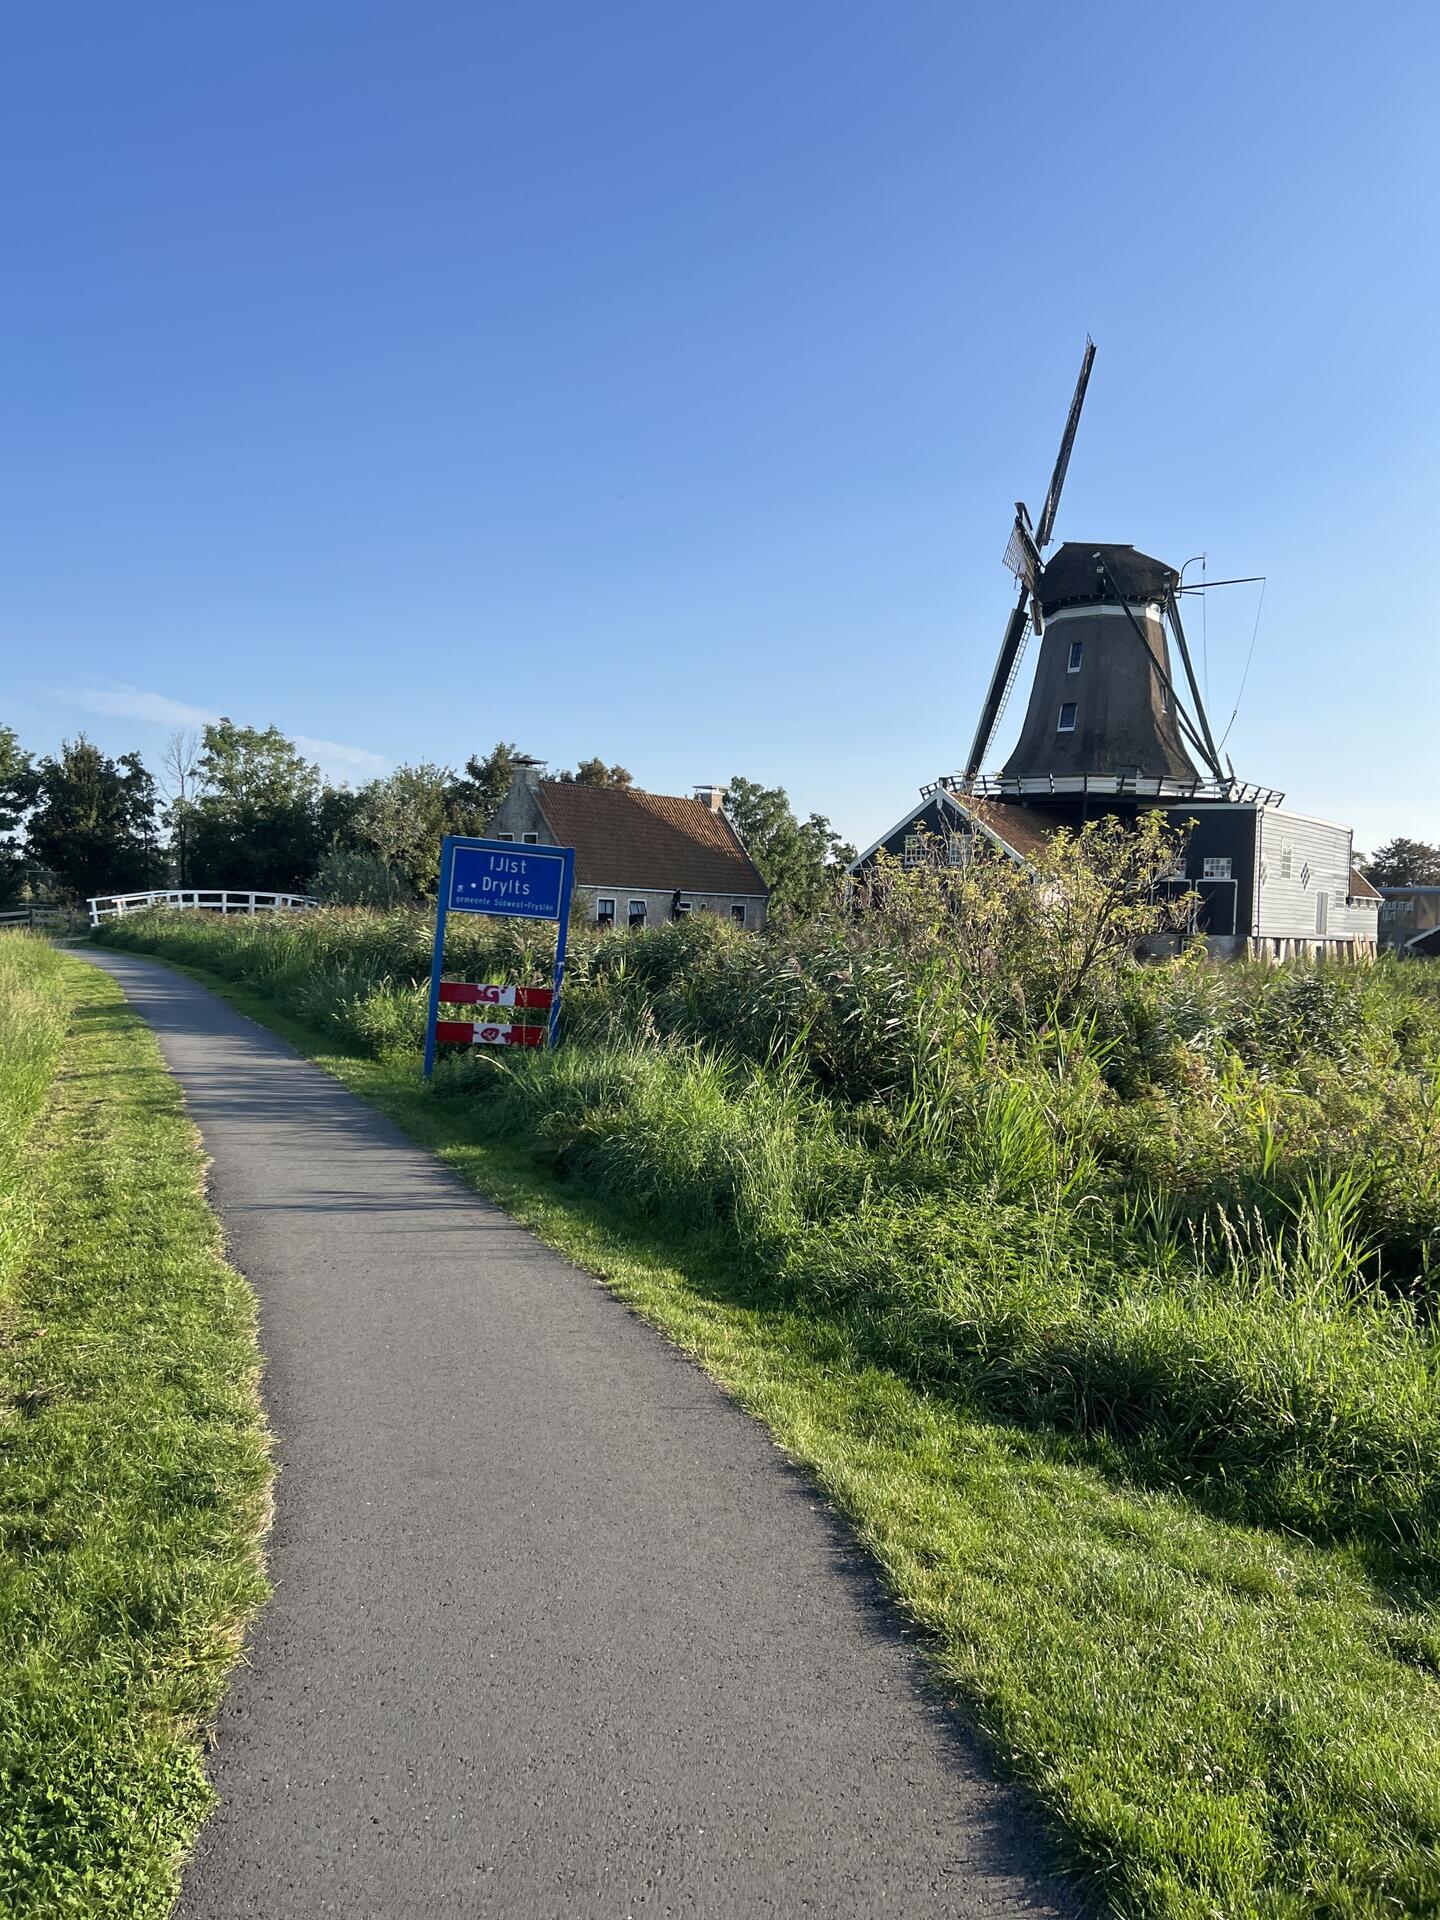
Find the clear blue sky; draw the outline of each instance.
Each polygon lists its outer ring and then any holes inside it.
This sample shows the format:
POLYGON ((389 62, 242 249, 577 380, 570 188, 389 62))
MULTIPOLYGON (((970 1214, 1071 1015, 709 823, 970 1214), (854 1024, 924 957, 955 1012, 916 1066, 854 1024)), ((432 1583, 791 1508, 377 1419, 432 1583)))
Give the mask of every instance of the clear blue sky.
MULTIPOLYGON (((1440 840, 1435 527, 1440 436, 1437 364, 1440 9, 1429 5, 999 6, 750 0, 174 4, 53 1, 7 12, 0 92, 5 251, 0 711, 40 750, 77 731, 155 759, 177 718, 219 712, 300 735, 337 775, 419 758, 455 763, 503 735, 558 764, 598 751, 662 792, 739 772, 784 786, 864 845, 909 805, 917 783, 962 762, 1013 589, 1000 561, 1016 497, 1038 509, 1087 329, 1100 350, 1059 524, 1060 537, 1130 541, 1175 563, 1205 549, 1211 573, 1270 576, 1249 687, 1228 744, 1239 770, 1375 842, 1399 831, 1440 840)), ((1210 596, 1208 667, 1217 730, 1229 722, 1256 611, 1251 588, 1210 596)))

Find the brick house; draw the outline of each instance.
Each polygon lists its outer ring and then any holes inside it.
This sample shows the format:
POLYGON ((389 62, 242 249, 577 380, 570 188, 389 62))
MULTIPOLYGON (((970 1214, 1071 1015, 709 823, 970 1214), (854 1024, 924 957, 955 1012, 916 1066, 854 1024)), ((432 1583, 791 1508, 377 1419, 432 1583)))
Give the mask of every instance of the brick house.
POLYGON ((699 787, 695 798, 661 795, 634 788, 613 788, 544 779, 540 762, 522 765, 488 829, 486 837, 523 843, 574 847, 581 913, 598 924, 638 927, 705 910, 757 930, 765 926, 769 891, 744 849, 723 807, 723 788, 699 787))

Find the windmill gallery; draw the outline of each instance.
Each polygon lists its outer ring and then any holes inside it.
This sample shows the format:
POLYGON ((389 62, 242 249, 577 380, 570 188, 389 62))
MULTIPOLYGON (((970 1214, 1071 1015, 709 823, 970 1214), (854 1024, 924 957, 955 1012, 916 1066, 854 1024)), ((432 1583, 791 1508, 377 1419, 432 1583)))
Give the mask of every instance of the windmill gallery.
POLYGON ((863 871, 882 850, 912 865, 937 856, 963 864, 980 839, 1022 864, 1053 834, 1104 814, 1130 820, 1158 810, 1172 826, 1188 828, 1185 857, 1168 885, 1198 897, 1195 926, 1215 953, 1281 958, 1308 952, 1358 958, 1375 950, 1379 897, 1353 866, 1353 833, 1347 827, 1283 809, 1281 793, 1239 780, 1216 746, 1180 614, 1184 587, 1177 569, 1126 544, 1065 541, 1047 558, 1096 349, 1089 340, 1038 524, 1019 502, 1005 560, 1019 585, 964 769, 921 786, 919 803, 854 861, 852 871, 863 871), (998 773, 981 771, 1033 634, 1040 642, 1027 709, 1016 745, 998 773), (1176 686, 1176 655, 1189 699, 1176 686))

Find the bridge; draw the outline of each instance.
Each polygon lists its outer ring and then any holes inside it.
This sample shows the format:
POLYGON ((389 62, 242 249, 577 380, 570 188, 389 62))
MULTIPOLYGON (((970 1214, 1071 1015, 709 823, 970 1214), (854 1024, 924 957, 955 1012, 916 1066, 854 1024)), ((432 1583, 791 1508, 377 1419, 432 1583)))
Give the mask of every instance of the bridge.
POLYGON ((90 923, 94 927, 104 920, 157 907, 199 910, 227 914, 311 910, 322 904, 312 897, 292 893, 257 890, 174 888, 95 896, 88 899, 90 923))

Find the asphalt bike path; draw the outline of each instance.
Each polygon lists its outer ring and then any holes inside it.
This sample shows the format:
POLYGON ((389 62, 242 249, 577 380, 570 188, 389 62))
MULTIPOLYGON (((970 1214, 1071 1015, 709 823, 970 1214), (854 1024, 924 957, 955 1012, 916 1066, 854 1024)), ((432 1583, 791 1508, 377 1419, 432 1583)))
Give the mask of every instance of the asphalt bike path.
POLYGON ((257 1290, 279 1472, 269 1558, 275 1587, 222 1709, 211 1770, 220 1798, 186 1873, 178 1920, 489 1920, 929 1916, 1074 1913, 1021 1795, 995 1781, 935 1692, 864 1556, 809 1482, 705 1375, 595 1282, 544 1246, 328 1076, 195 982, 134 955, 91 952, 153 1028, 212 1157, 210 1188, 234 1262, 257 1290))

